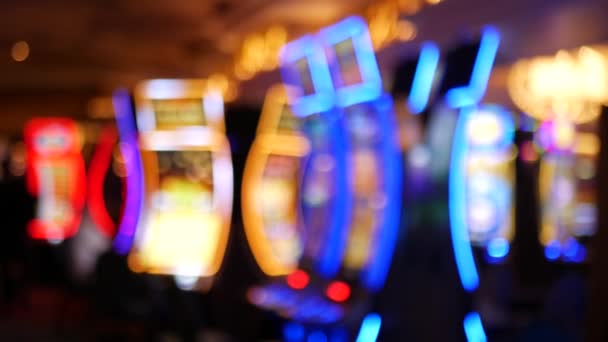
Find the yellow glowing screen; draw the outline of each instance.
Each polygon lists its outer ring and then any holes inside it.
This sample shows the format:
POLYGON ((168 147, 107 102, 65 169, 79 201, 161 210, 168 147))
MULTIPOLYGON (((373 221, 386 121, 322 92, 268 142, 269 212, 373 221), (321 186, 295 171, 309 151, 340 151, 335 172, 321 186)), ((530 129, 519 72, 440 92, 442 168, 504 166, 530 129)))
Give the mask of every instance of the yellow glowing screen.
POLYGON ((214 185, 213 180, 212 151, 160 151, 144 153, 146 170, 158 172, 149 172, 148 182, 147 215, 144 222, 145 227, 138 239, 138 253, 133 258, 143 267, 152 273, 195 275, 203 275, 212 271, 222 227, 222 219, 214 209, 213 203, 214 185))

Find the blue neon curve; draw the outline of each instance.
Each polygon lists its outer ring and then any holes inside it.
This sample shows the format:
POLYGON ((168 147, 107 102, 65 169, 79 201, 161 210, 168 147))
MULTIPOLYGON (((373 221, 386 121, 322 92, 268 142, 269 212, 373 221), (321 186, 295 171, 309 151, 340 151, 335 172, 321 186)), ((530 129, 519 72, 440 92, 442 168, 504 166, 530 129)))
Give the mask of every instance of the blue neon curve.
MULTIPOLYGON (((352 39, 354 50, 358 64, 362 82, 358 84, 350 85, 336 89, 336 101, 338 106, 345 107, 358 103, 371 101, 379 97, 382 91, 382 82, 371 40, 366 23, 361 17, 355 16, 351 16, 320 31, 318 35, 324 46, 332 47, 336 44, 348 39, 352 39)), ((337 88, 336 84, 342 84, 339 67, 335 64, 333 76, 339 80, 334 80, 334 87, 337 88)))
POLYGON ((325 53, 323 47, 315 37, 307 35, 285 45, 282 49, 279 57, 281 73, 284 83, 303 89, 303 85, 300 80, 297 68, 295 62, 302 58, 307 58, 309 69, 314 89, 314 94, 300 96, 292 100, 292 111, 299 117, 305 117, 314 114, 324 112, 331 109, 334 104, 334 94, 332 80, 325 53))
POLYGON ((396 124, 391 100, 387 95, 373 103, 376 110, 384 138, 382 142, 383 176, 385 181, 383 190, 387 197, 387 202, 384 212, 383 225, 379 230, 378 243, 375 247, 376 254, 362 274, 363 283, 370 289, 374 291, 378 290, 384 285, 391 263, 394 250, 396 245, 398 234, 401 211, 401 199, 403 166, 399 148, 396 142, 396 124))
POLYGON ((137 131, 134 123, 131 102, 128 91, 123 89, 119 89, 113 93, 112 99, 116 117, 116 121, 121 151, 122 154, 130 156, 130 162, 125 163, 126 173, 126 187, 125 204, 123 213, 113 245, 115 250, 120 254, 126 254, 131 248, 143 206, 143 193, 144 189, 143 168, 141 157, 139 153, 137 139, 137 131))
POLYGON ((472 312, 467 314, 463 322, 464 329, 466 337, 468 342, 486 342, 487 338, 484 330, 480 316, 477 312, 472 312))
POLYGON ((473 105, 480 102, 486 92, 487 86, 496 55, 500 42, 500 33, 494 28, 488 25, 483 31, 477 55, 472 72, 470 82, 468 86, 450 89, 446 94, 446 101, 451 108, 461 108, 467 106, 473 105))
POLYGON ((422 45, 418 62, 412 83, 410 94, 408 98, 408 106, 412 114, 419 114, 425 109, 428 104, 438 66, 440 54, 439 47, 434 43, 430 42, 426 42, 422 45))
POLYGON ((479 279, 470 241, 467 228, 466 205, 467 200, 466 193, 466 164, 468 148, 466 129, 467 125, 472 109, 463 108, 460 112, 454 132, 452 143, 452 147, 449 178, 449 210, 450 228, 454 254, 459 275, 463 288, 468 291, 473 291, 478 287, 479 279))
POLYGON ((382 319, 379 314, 373 313, 369 313, 371 314, 366 315, 362 323, 357 337, 355 342, 376 342, 381 326, 382 319))

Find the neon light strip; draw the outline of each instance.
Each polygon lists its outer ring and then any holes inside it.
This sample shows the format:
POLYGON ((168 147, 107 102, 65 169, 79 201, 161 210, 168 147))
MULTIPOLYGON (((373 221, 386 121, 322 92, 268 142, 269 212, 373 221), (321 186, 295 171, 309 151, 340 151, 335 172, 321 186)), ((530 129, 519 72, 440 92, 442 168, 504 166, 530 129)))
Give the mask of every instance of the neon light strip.
POLYGON ((458 271, 463 288, 468 291, 473 291, 478 287, 479 279, 468 234, 466 211, 466 175, 468 144, 466 128, 472 109, 462 109, 457 121, 452 142, 452 147, 449 178, 449 214, 451 230, 452 243, 458 271))
POLYGON ((375 246, 376 254, 363 274, 363 281, 371 290, 378 290, 383 286, 391 264, 392 258, 398 235, 401 212, 401 196, 403 167, 399 149, 395 139, 392 138, 396 136, 395 128, 397 126, 392 108, 392 103, 389 97, 384 97, 378 100, 375 105, 380 122, 381 130, 385 137, 382 146, 382 156, 384 163, 383 167, 384 175, 384 192, 387 197, 386 207, 384 209, 383 225, 380 229, 377 246, 375 246))
POLYGON ((301 90, 302 86, 297 68, 294 63, 303 58, 307 60, 315 93, 306 96, 303 91, 298 92, 301 94, 288 94, 292 105, 292 109, 297 116, 304 117, 314 114, 321 113, 330 110, 334 104, 333 89, 331 77, 324 50, 317 40, 311 36, 306 36, 285 45, 282 49, 279 57, 280 61, 282 78, 287 85, 292 85, 296 88, 301 90))
MULTIPOLYGON (((353 16, 345 19, 331 26, 320 31, 318 35, 325 46, 331 47, 348 39, 352 39, 354 51, 362 80, 362 83, 347 86, 336 90, 336 98, 338 106, 345 107, 352 105, 356 103, 371 101, 379 97, 382 91, 382 82, 371 40, 368 32, 367 25, 362 18, 353 16)), ((339 77, 340 72, 338 66, 334 76, 339 77)), ((335 64, 340 63, 336 59, 335 64)))
POLYGON ((355 342, 376 342, 381 326, 382 321, 381 316, 375 313, 371 313, 366 315, 362 323, 357 337, 355 342))
POLYGON ((433 82, 437 71, 440 55, 439 47, 434 43, 430 42, 426 42, 422 45, 411 89, 407 104, 412 114, 419 114, 425 109, 428 103, 433 86, 433 82))
POLYGON ((480 315, 476 312, 470 312, 465 318, 463 322, 464 329, 466 337, 468 342, 486 342, 487 340, 481 320, 480 315))
POLYGON ((477 57, 473 68, 469 86, 463 87, 453 88, 446 93, 446 100, 449 106, 453 108, 461 108, 479 103, 485 94, 492 69, 500 41, 500 34, 495 28, 488 26, 483 31, 477 57))
POLYGON ((113 104, 115 109, 117 126, 119 135, 120 147, 121 152, 125 161, 126 177, 126 187, 125 202, 122 219, 119 225, 117 234, 114 243, 114 247, 117 252, 121 254, 126 254, 131 248, 143 205, 143 193, 144 185, 142 161, 139 154, 137 140, 137 132, 133 120, 132 108, 129 94, 127 90, 119 89, 113 95, 113 104))
POLYGON ((107 172, 112 162, 113 149, 117 139, 117 133, 113 127, 107 127, 100 133, 99 141, 91 160, 89 168, 88 187, 88 207, 91 218, 96 224, 99 230, 107 237, 113 237, 116 229, 116 225, 108 213, 104 198, 104 180, 107 172))

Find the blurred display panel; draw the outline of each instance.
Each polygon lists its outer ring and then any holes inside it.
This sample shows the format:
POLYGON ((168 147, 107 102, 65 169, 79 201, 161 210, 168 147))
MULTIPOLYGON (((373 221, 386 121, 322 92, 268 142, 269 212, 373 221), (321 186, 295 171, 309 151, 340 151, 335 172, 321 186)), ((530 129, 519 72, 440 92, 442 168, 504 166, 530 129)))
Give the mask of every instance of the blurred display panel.
POLYGON ((299 187, 301 163, 309 148, 307 140, 299 133, 300 126, 299 121, 290 110, 284 87, 274 86, 268 92, 258 126, 256 137, 249 153, 244 173, 242 189, 242 202, 243 216, 248 240, 258 264, 265 274, 273 276, 291 273, 299 261, 302 249, 299 227, 299 187))
POLYGON ((515 148, 513 144, 514 124, 511 114, 501 107, 492 105, 482 105, 472 113, 468 121, 467 130, 469 150, 467 158, 467 216, 469 237, 473 245, 483 247, 490 259, 500 259, 505 257, 509 251, 509 244, 514 234, 514 204, 513 206, 515 148))
POLYGON ((145 178, 144 204, 141 218, 137 228, 135 243, 129 257, 129 265, 134 271, 174 275, 178 277, 211 277, 218 271, 225 251, 230 222, 232 202, 232 169, 229 145, 223 133, 223 104, 219 95, 215 93, 206 93, 203 80, 152 80, 141 84, 137 87, 135 95, 143 171, 145 178))
POLYGON ((343 194, 339 193, 337 177, 341 177, 337 164, 336 157, 333 151, 334 145, 331 141, 337 137, 334 135, 336 122, 320 115, 307 118, 303 124, 303 130, 306 134, 310 142, 310 151, 304 171, 305 174, 302 181, 302 217, 305 228, 303 234, 304 247, 303 252, 307 257, 313 260, 321 260, 325 248, 331 248, 328 244, 332 230, 337 228, 328 225, 328 220, 335 221, 333 218, 340 198, 343 194))
POLYGON ((36 217, 28 223, 28 232, 31 237, 37 239, 45 239, 53 243, 57 243, 76 234, 79 227, 86 195, 85 190, 86 178, 83 159, 80 153, 81 139, 76 123, 69 119, 61 118, 40 118, 29 121, 26 125, 24 132, 28 158, 26 176, 28 189, 37 199, 36 217))
POLYGON ((359 271, 369 264, 375 253, 376 240, 383 224, 382 218, 387 199, 383 191, 385 186, 381 171, 383 166, 380 142, 382 134, 373 109, 361 104, 349 109, 347 113, 346 122, 347 129, 351 144, 350 166, 352 165, 350 178, 352 182, 351 186, 354 196, 352 215, 347 247, 344 259, 344 264, 347 269, 359 271))

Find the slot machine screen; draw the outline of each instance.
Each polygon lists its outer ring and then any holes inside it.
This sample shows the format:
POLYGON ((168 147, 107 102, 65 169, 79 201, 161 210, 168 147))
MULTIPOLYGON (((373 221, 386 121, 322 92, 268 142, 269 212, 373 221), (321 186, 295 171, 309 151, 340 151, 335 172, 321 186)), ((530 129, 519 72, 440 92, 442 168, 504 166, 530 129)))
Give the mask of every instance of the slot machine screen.
POLYGON ((261 204, 262 216, 267 236, 273 241, 270 245, 273 250, 273 254, 283 260, 297 260, 301 252, 301 248, 299 244, 299 233, 297 229, 297 205, 299 171, 298 173, 299 162, 295 157, 276 155, 271 154, 268 157, 261 183, 261 188, 260 193, 265 195, 261 197, 261 204))
POLYGON ((206 118, 203 112, 203 104, 201 98, 194 98, 192 99, 174 99, 152 100, 152 106, 154 109, 154 113, 156 124, 156 128, 160 130, 168 130, 188 126, 202 126, 207 125, 206 118))
POLYGON ((183 151, 152 151, 144 161, 150 165, 149 170, 156 167, 158 176, 157 184, 150 184, 151 191, 148 207, 150 214, 148 218, 149 222, 141 238, 141 256, 146 264, 153 265, 152 273, 190 273, 205 272, 211 265, 207 264, 214 260, 218 248, 214 244, 218 239, 222 229, 220 217, 213 211, 214 207, 213 197, 214 187, 211 151, 187 150, 183 151), (174 269, 178 267, 186 269, 174 269))
POLYGON ((330 151, 330 135, 329 125, 322 117, 311 117, 303 123, 303 129, 308 132, 311 145, 311 152, 304 172, 308 175, 304 179, 302 185, 302 212, 306 230, 302 235, 305 247, 304 254, 315 260, 320 255, 323 241, 322 237, 326 235, 327 224, 333 212, 333 199, 336 191, 335 172, 336 162, 330 151))
POLYGON ((349 38, 334 45, 333 50, 335 54, 339 73, 339 77, 335 78, 341 81, 340 86, 345 87, 363 83, 363 79, 361 73, 355 50, 353 39, 349 38))
POLYGON ((309 61, 307 57, 302 57, 295 62, 296 68, 297 78, 300 82, 299 86, 302 91, 302 96, 306 96, 314 94, 316 92, 312 78, 310 68, 309 61))
POLYGON ((299 119, 291 112, 291 108, 288 104, 284 104, 282 108, 282 113, 281 113, 277 127, 277 131, 280 133, 295 133, 301 131, 301 124, 299 119))
POLYGON ((380 142, 381 138, 380 128, 372 108, 363 104, 350 107, 345 117, 348 134, 350 138, 352 149, 350 157, 351 172, 351 187, 354 193, 354 205, 349 238, 344 261, 346 268, 357 270, 367 265, 374 252, 371 248, 381 225, 382 210, 386 200, 386 194, 382 194, 382 179, 380 142))

